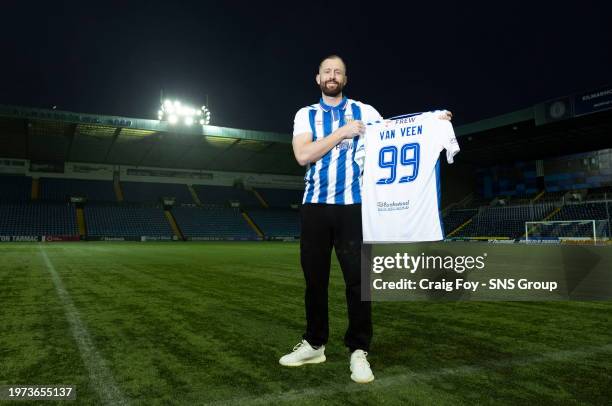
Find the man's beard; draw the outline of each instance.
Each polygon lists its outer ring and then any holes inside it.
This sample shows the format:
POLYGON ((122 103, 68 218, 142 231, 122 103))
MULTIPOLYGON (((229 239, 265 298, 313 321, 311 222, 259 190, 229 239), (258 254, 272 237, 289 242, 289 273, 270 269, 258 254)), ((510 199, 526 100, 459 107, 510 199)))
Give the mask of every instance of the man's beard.
POLYGON ((342 93, 343 87, 344 87, 342 83, 337 82, 333 80, 329 80, 326 82, 321 82, 320 86, 321 90, 326 96, 331 97, 335 97, 342 93), (329 83, 334 83, 337 85, 333 88, 328 88, 327 85, 329 83))

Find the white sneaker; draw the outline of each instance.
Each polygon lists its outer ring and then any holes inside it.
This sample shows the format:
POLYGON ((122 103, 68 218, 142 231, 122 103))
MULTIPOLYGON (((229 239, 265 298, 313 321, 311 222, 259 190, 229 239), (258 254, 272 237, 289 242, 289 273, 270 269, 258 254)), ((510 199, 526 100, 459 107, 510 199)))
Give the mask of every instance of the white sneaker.
POLYGON ((287 354, 280 358, 279 363, 284 366, 291 366, 289 367, 300 366, 306 364, 312 364, 325 362, 326 358, 324 354, 325 347, 323 344, 319 349, 315 349, 305 340, 299 343, 293 348, 293 352, 287 354))
POLYGON ((375 379, 369 364, 366 358, 368 353, 361 350, 355 350, 351 355, 350 359, 350 363, 351 379, 358 383, 369 383, 375 379))

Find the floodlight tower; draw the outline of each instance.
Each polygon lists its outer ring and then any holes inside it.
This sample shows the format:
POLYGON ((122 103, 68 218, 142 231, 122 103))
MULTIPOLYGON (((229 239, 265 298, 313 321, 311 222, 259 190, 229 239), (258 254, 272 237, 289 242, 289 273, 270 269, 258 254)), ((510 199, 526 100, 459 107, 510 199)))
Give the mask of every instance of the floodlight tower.
MULTIPOLYGON (((207 125, 210 123, 211 115, 210 111, 204 104, 200 109, 184 104, 178 100, 172 100, 168 98, 164 100, 160 100, 160 108, 158 111, 158 119, 161 121, 166 121, 171 125, 191 126, 198 122, 201 125, 207 125)), ((163 91, 160 96, 163 98, 163 91)))

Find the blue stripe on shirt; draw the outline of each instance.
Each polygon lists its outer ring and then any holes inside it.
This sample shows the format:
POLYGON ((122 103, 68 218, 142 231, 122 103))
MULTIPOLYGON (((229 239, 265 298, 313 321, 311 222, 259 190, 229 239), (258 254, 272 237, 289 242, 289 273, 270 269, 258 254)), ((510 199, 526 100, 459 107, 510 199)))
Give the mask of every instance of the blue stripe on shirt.
MULTIPOLYGON (((322 164, 319 173, 319 187, 320 191, 318 201, 318 203, 326 203, 328 194, 327 189, 329 181, 329 174, 328 174, 332 151, 330 149, 322 158, 322 164)), ((329 136, 332 132, 332 119, 330 111, 323 111, 323 127, 324 137, 329 136)))
MULTIPOLYGON (((313 197, 315 185, 314 186, 315 163, 310 163, 307 178, 307 184, 305 194, 305 199, 304 203, 311 203, 313 197)), ((316 130, 315 119, 317 110, 309 110, 309 117, 310 125, 312 132, 312 142, 316 141, 316 130)))
MULTIPOLYGON (((344 204, 345 202, 344 196, 346 177, 346 167, 347 151, 343 146, 342 142, 337 145, 341 148, 338 158, 337 164, 335 192, 335 198, 334 200, 335 204, 344 204)), ((345 109, 339 109, 339 128, 345 125, 345 109)))

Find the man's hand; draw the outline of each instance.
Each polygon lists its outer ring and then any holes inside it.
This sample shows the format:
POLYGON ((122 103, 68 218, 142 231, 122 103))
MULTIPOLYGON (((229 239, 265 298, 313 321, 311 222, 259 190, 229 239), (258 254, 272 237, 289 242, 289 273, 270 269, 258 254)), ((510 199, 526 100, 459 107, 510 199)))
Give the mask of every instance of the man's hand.
POLYGON ((366 129, 365 125, 362 121, 358 120, 354 120, 341 127, 342 133, 342 139, 350 139, 364 134, 366 129))
POLYGON ((439 119, 448 120, 452 120, 452 112, 445 110, 444 111, 443 110, 439 116, 439 119))

